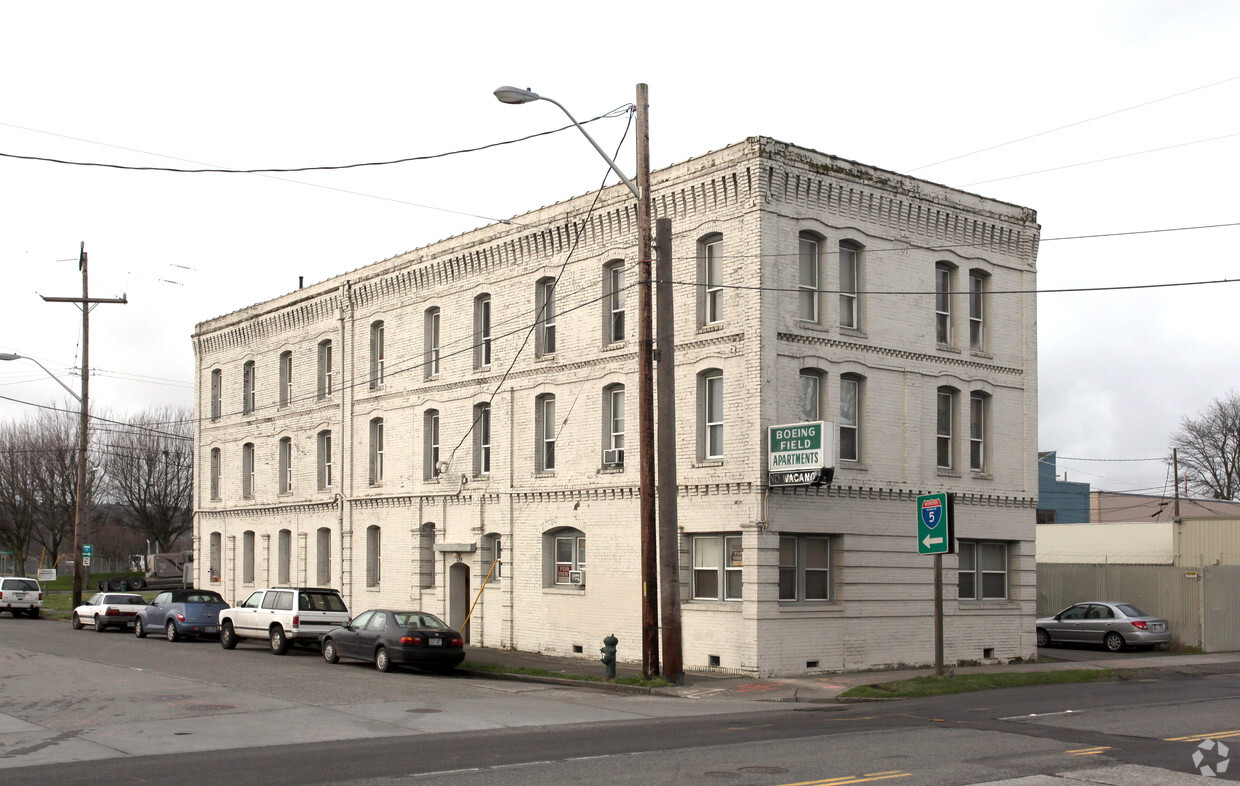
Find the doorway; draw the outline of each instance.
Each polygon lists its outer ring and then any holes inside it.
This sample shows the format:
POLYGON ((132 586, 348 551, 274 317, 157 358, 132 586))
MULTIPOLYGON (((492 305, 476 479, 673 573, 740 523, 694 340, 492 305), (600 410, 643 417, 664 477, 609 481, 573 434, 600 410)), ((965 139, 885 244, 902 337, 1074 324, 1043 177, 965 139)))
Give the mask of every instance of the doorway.
POLYGON ((456 562, 451 565, 448 572, 449 598, 449 625, 455 629, 462 631, 463 637, 466 643, 470 643, 471 633, 469 629, 462 630, 468 614, 470 602, 470 570, 468 565, 463 562, 456 562))

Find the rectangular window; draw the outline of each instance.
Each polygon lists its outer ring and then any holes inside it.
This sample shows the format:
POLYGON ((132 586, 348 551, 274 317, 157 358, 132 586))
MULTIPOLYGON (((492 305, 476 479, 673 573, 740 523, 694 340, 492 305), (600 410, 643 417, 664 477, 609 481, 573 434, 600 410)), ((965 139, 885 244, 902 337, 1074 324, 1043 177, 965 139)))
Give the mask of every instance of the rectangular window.
POLYGON ((803 372, 799 375, 798 386, 798 416, 799 422, 813 422, 820 421, 821 407, 820 375, 815 372, 803 372))
POLYGON ((840 327, 855 329, 859 328, 858 299, 858 291, 860 250, 855 246, 848 243, 840 243, 839 250, 840 327))
POLYGON ((284 407, 289 406, 293 401, 292 378, 292 355, 291 351, 285 351, 280 355, 279 362, 279 406, 284 407))
POLYGON ((624 446, 625 420, 624 408, 625 404, 625 391, 623 387, 612 389, 609 396, 610 424, 610 434, 609 447, 614 450, 623 450, 624 446))
POLYGON ((723 383, 722 374, 714 374, 705 378, 705 459, 718 459, 723 457, 723 383))
POLYGON ((955 396, 953 392, 945 390, 939 390, 937 397, 937 468, 950 470, 954 467, 953 424, 953 412, 955 404, 955 396))
POLYGON ((210 500, 220 500, 221 457, 221 453, 219 448, 213 448, 210 453, 210 500))
POLYGON ((804 321, 819 322, 819 299, 820 243, 812 237, 803 234, 799 240, 799 283, 798 318, 804 321))
POLYGON ((585 536, 555 536, 554 545, 555 563, 554 583, 558 585, 567 585, 574 584, 572 572, 585 570, 585 536))
POLYGON ((607 269, 608 285, 608 295, 607 299, 609 323, 608 341, 612 343, 622 341, 625 337, 624 266, 618 263, 607 269))
POLYGON ((319 432, 317 440, 318 486, 320 490, 331 490, 333 481, 332 474, 331 439, 331 431, 319 432))
POLYGON ((986 277, 978 274, 971 274, 969 299, 970 313, 970 349, 981 352, 985 347, 985 333, 984 329, 985 307, 985 291, 986 277))
POLYGON ((780 537, 779 585, 779 599, 789 601, 831 600, 831 575, 830 539, 826 537, 785 535, 780 537))
POLYGON ((440 338, 440 311, 437 307, 427 311, 425 328, 426 332, 426 378, 433 378, 438 376, 440 372, 440 355, 441 349, 440 338))
POLYGON ((722 321, 723 280, 722 257, 722 238, 704 244, 703 293, 703 320, 705 324, 713 324, 722 321))
POLYGON ((254 361, 247 361, 243 367, 243 388, 242 395, 243 399, 242 406, 243 414, 249 414, 253 412, 255 408, 255 396, 256 376, 255 365, 254 361))
POLYGON ((482 369, 490 368, 492 361, 491 303, 490 296, 481 296, 475 300, 475 317, 477 338, 476 347, 477 368, 482 369))
POLYGON ((950 269, 940 265, 935 271, 936 293, 936 340, 939 345, 951 345, 951 303, 950 299, 952 274, 950 269))
POLYGON ((986 397, 979 394, 971 394, 970 399, 970 469, 976 472, 983 472, 986 468, 986 453, 985 449, 986 437, 986 397))
POLYGON ((839 454, 840 460, 859 461, 860 383, 858 379, 842 377, 840 381, 840 414, 839 437, 840 443, 839 454))
POLYGON ((286 494, 292 492, 292 461, 291 438, 286 437, 279 440, 279 455, 278 460, 279 482, 279 492, 286 494))
POLYGON ((277 581, 282 584, 286 584, 290 583, 291 553, 292 548, 291 539, 291 530, 283 529, 278 532, 277 549, 277 581))
POLYGON ((540 425, 539 470, 548 472, 555 470, 555 451, 557 432, 555 416, 555 396, 547 396, 540 399, 539 421, 540 425))
POLYGON ((380 586, 381 550, 381 532, 379 526, 374 525, 367 527, 366 538, 366 587, 376 587, 380 586))
POLYGON ((424 416, 424 445, 426 466, 424 476, 428 479, 434 479, 440 477, 440 419, 438 410, 428 410, 424 416))
POLYGON ((370 485, 382 483, 384 475, 384 422, 382 418, 375 418, 370 421, 370 485))
POLYGON ((477 441, 477 459, 476 474, 480 476, 490 475, 491 469, 491 408, 487 403, 476 407, 476 425, 475 430, 477 441))
POLYGON ((385 373, 384 338, 384 323, 380 321, 371 325, 370 362, 370 389, 378 389, 383 386, 385 373))
POLYGON ((539 327, 538 331, 537 352, 540 355, 554 354, 556 350, 556 309, 554 292, 556 283, 555 279, 546 279, 539 282, 537 290, 538 317, 539 327))
POLYGON ((223 396, 222 379, 222 372, 218 369, 212 371, 211 376, 211 389, 210 396, 211 420, 219 420, 222 415, 222 400, 223 396))
POLYGON ((741 600, 743 560, 740 535, 709 535, 692 537, 693 556, 692 598, 705 600, 741 600))
POLYGON ((324 527, 317 529, 316 538, 316 583, 322 586, 330 585, 331 545, 331 532, 329 528, 324 527))
POLYGON ((243 534, 243 560, 242 580, 244 584, 253 584, 255 580, 255 532, 247 530, 243 534))
POLYGON ((1008 545, 1002 542, 959 540, 958 544, 959 560, 958 583, 958 595, 959 599, 978 600, 1000 600, 1008 598, 1008 545))
POLYGON ((253 443, 245 443, 242 447, 242 496, 246 498, 251 498, 254 494, 254 447, 253 443))
POLYGON ((324 341, 319 344, 318 353, 318 398, 325 398, 333 395, 333 368, 332 345, 330 341, 324 341))

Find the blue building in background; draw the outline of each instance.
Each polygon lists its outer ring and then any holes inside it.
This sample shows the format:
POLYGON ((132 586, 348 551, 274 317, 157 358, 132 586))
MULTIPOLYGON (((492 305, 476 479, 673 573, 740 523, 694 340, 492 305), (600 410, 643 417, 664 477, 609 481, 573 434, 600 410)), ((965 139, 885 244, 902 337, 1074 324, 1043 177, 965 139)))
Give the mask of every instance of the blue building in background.
POLYGON ((1037 509, 1037 524, 1070 524, 1090 522, 1090 483, 1072 482, 1058 479, 1056 451, 1039 452, 1038 472, 1039 490, 1037 509))

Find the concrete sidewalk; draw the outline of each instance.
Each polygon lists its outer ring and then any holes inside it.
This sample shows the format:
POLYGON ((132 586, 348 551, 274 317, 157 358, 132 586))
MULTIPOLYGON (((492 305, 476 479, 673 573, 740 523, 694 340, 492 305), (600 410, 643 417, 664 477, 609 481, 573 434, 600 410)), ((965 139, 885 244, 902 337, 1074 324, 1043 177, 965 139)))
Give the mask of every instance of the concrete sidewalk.
MULTIPOLYGON (((596 657, 566 657, 471 646, 461 669, 468 671, 472 665, 510 669, 526 668, 563 677, 548 677, 514 674, 500 674, 480 670, 478 674, 500 678, 553 683, 691 699, 738 699, 772 702, 831 702, 851 687, 935 674, 933 668, 919 669, 829 673, 792 677, 756 677, 712 671, 687 671, 683 685, 649 689, 604 682, 588 682, 573 678, 587 676, 602 679, 606 670, 596 657)), ((999 664, 955 667, 954 674, 1060 671, 1078 669, 1117 670, 1142 669, 1240 671, 1240 653, 1166 655, 1156 652, 1140 657, 1115 658, 1100 650, 1097 658, 1036 663, 999 664)), ((640 666, 622 662, 617 668, 617 677, 641 677, 640 666)))

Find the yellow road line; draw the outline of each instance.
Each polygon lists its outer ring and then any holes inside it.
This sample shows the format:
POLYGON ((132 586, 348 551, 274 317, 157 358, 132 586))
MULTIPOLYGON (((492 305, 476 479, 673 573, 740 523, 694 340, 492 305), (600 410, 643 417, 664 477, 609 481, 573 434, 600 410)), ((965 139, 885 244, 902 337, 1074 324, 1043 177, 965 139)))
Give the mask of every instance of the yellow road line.
POLYGON ((1165 741, 1200 741, 1208 738, 1213 739, 1226 738, 1231 737, 1240 736, 1240 730, 1232 730, 1230 731, 1222 731, 1210 733, 1172 738, 1165 738, 1165 741))
POLYGON ((1101 753, 1108 750, 1114 750, 1114 748, 1110 746, 1097 746, 1097 747, 1082 749, 1070 750, 1066 752, 1071 755, 1093 755, 1101 753))
POLYGON ((883 772, 872 773, 856 776, 845 776, 827 779, 785 784, 780 786, 841 786, 845 784, 851 784, 860 783, 911 776, 912 773, 901 771, 887 771, 883 772))

